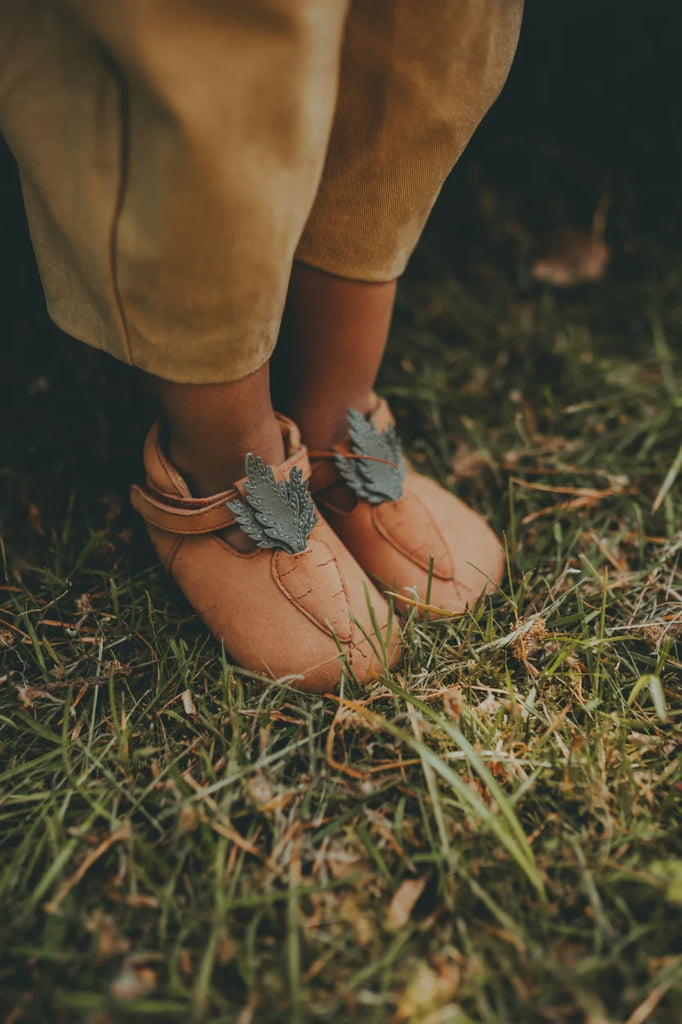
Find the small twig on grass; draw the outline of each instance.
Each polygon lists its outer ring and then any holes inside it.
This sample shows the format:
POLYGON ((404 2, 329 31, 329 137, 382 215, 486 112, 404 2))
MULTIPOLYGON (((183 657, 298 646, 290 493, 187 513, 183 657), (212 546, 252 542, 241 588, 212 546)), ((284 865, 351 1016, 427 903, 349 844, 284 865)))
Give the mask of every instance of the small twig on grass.
POLYGON ((114 843, 129 839, 132 834, 131 822, 127 818, 116 830, 87 855, 74 873, 61 885, 53 898, 44 905, 45 911, 49 914, 56 914, 62 901, 68 894, 81 880, 93 864, 103 856, 114 843))

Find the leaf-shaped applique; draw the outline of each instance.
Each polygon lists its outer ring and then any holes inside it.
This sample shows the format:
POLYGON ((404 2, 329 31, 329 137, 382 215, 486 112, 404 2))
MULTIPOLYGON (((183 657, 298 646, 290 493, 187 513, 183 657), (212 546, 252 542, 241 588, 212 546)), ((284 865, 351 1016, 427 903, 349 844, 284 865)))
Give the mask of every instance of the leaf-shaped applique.
POLYGON ((337 454, 335 462, 344 480, 359 497, 373 504, 397 500, 402 497, 402 484, 406 471, 401 452, 401 445, 394 427, 391 423, 381 432, 357 410, 348 409, 349 435, 354 459, 337 454))
POLYGON ((292 555, 305 550, 308 537, 316 521, 315 509, 307 486, 300 469, 293 467, 287 481, 276 483, 272 468, 264 463, 262 459, 249 453, 246 457, 246 467, 247 477, 245 483, 246 499, 226 503, 228 508, 235 514, 237 525, 262 548, 280 548, 292 555))

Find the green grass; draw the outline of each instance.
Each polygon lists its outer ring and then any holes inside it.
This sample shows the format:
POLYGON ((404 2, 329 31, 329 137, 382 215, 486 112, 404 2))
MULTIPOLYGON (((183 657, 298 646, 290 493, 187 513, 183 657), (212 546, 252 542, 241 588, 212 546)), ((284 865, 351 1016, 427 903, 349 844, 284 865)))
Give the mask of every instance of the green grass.
POLYGON ((528 283, 528 240, 516 229, 500 245, 494 213, 479 212, 476 258, 465 273, 448 255, 447 232, 432 231, 403 289, 381 388, 395 407, 407 447, 418 464, 486 513, 507 541, 509 573, 498 593, 460 620, 426 626, 417 615, 406 624, 404 668, 365 693, 348 683, 337 700, 261 685, 231 666, 159 569, 126 497, 127 480, 139 471, 139 444, 149 417, 132 374, 48 330, 38 313, 16 313, 1 440, 0 620, 0 1003, 6 1024, 148 1022, 346 1021, 445 1024, 679 1022, 682 1017, 682 773, 680 744, 682 635, 682 373, 676 343, 682 329, 682 264, 673 250, 643 240, 635 267, 624 258, 600 284, 563 295, 528 283))

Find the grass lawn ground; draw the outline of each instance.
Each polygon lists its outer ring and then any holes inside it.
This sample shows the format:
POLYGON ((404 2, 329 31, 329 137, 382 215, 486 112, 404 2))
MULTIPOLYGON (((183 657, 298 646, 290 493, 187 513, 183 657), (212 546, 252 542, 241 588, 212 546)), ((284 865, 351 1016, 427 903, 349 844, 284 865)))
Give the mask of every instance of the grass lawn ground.
POLYGON ((603 282, 564 293, 530 281, 532 239, 509 198, 470 164, 460 174, 461 201, 447 198, 404 283, 381 388, 395 408, 407 449, 417 463, 486 513, 507 540, 509 571, 501 589, 461 619, 425 626, 417 614, 406 624, 403 670, 364 693, 349 679, 338 697, 305 697, 279 685, 260 686, 231 666, 160 571, 126 497, 129 477, 140 472, 140 439, 150 418, 133 375, 103 357, 57 335, 20 286, 9 320, 0 431, 0 1020, 7 1024, 151 1022, 331 1022, 678 1024, 682 1017, 682 641, 682 364, 682 259, 661 233, 642 234, 616 196, 611 224, 614 260, 603 282))

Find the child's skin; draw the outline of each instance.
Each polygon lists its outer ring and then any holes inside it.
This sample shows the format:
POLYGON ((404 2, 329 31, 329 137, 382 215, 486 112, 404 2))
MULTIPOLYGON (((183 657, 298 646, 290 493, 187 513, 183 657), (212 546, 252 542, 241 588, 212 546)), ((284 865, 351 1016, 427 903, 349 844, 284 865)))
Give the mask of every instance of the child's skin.
POLYGON ((169 455, 197 496, 207 496, 224 490, 243 475, 245 454, 250 451, 277 466, 283 458, 282 438, 274 414, 270 385, 277 396, 276 408, 296 421, 311 449, 327 448, 343 438, 347 430, 347 408, 369 412, 372 391, 385 348, 396 291, 396 282, 373 284, 344 279, 295 263, 291 277, 287 314, 287 328, 278 351, 274 379, 270 382, 270 363, 238 381, 213 385, 184 385, 156 379, 155 386, 170 426, 169 455))

